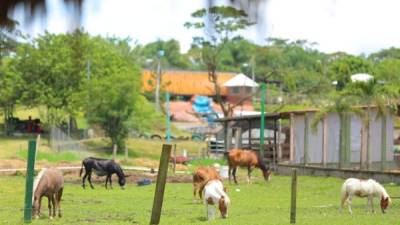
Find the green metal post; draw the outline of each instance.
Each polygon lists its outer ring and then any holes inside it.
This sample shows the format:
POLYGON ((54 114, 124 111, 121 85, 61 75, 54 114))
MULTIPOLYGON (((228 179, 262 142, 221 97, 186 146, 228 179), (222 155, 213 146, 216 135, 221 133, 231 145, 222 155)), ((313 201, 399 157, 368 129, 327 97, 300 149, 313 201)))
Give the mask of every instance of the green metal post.
POLYGON ((261 107, 261 117, 260 134, 260 150, 259 154, 261 159, 264 159, 264 137, 265 119, 265 99, 266 89, 266 85, 267 84, 263 83, 261 85, 261 103, 260 101, 261 107))
POLYGON ((26 223, 30 223, 32 218, 32 206, 33 186, 34 172, 36 153, 36 141, 34 140, 30 140, 28 146, 28 158, 27 163, 26 182, 25 195, 24 216, 24 222, 26 223))
POLYGON ((167 119, 166 123, 167 129, 166 128, 167 133, 166 135, 167 139, 167 143, 170 143, 171 139, 171 135, 170 120, 170 96, 169 92, 166 92, 166 107, 167 119))

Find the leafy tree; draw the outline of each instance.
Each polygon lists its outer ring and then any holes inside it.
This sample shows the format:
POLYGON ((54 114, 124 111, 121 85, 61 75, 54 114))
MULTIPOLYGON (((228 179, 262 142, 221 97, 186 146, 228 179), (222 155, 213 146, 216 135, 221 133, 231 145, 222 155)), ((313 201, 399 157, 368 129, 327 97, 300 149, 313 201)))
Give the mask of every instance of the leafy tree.
POLYGON ((193 37, 194 45, 201 49, 201 56, 202 62, 207 69, 209 79, 214 85, 216 99, 222 110, 225 117, 231 115, 233 111, 233 108, 237 106, 224 102, 221 95, 221 88, 218 83, 218 76, 217 71, 219 68, 219 64, 222 52, 228 43, 235 37, 235 33, 246 28, 253 24, 248 21, 247 14, 242 10, 238 10, 234 7, 214 6, 207 9, 205 8, 198 10, 191 14, 193 18, 194 22, 186 22, 184 27, 199 29, 203 30, 206 35, 203 37, 193 37))
POLYGON ((366 144, 367 154, 367 168, 370 168, 371 161, 370 134, 371 110, 372 106, 376 106, 378 110, 376 117, 387 116, 389 109, 396 109, 396 104, 392 101, 399 95, 399 90, 398 86, 386 85, 382 85, 377 82, 376 79, 372 79, 368 81, 361 81, 353 82, 347 86, 343 92, 347 95, 352 95, 357 97, 359 104, 367 105, 367 111, 365 117, 365 129, 367 133, 367 140, 366 144))
POLYGON ((91 80, 86 89, 85 94, 87 101, 85 106, 89 123, 99 124, 105 132, 106 135, 110 138, 113 145, 117 145, 119 149, 124 149, 125 145, 124 141, 127 136, 129 129, 129 122, 134 114, 135 106, 136 102, 139 97, 140 89, 140 85, 139 81, 140 71, 134 66, 128 66, 116 69, 115 74, 108 76, 98 78, 91 80))
POLYGON ((335 59, 330 63, 329 68, 329 74, 331 79, 337 81, 336 90, 342 90, 350 81, 350 76, 356 73, 367 73, 371 74, 373 71, 373 67, 372 63, 360 57, 345 55, 335 59))
POLYGON ((19 73, 15 70, 12 59, 3 59, 3 63, 0 66, 0 107, 2 108, 4 116, 4 130, 7 135, 11 130, 10 118, 12 118, 14 109, 21 95, 23 84, 22 80, 19 73))
POLYGON ((23 98, 24 103, 29 106, 46 106, 46 120, 49 125, 56 125, 65 119, 66 114, 74 111, 72 100, 72 95, 80 90, 85 66, 84 64, 83 55, 85 48, 82 41, 88 35, 76 30, 73 34, 60 34, 58 35, 47 33, 27 44, 21 45, 16 56, 18 60, 17 67, 25 83, 25 88, 23 98))

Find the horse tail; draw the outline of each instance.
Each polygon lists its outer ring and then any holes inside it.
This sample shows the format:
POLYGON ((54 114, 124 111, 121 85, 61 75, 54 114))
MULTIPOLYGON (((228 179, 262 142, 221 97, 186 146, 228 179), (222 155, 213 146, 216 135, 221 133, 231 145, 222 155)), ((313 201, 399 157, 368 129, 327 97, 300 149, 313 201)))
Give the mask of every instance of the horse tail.
POLYGON ((346 182, 342 185, 341 192, 341 197, 342 201, 346 199, 348 194, 347 191, 347 187, 346 182))
POLYGON ((84 168, 83 160, 82 163, 81 168, 79 173, 79 177, 81 177, 83 170, 83 166, 84 168))
POLYGON ((48 168, 42 168, 41 170, 34 180, 33 188, 32 203, 34 199, 34 193, 35 193, 39 183, 42 178, 44 174, 47 169, 48 168))

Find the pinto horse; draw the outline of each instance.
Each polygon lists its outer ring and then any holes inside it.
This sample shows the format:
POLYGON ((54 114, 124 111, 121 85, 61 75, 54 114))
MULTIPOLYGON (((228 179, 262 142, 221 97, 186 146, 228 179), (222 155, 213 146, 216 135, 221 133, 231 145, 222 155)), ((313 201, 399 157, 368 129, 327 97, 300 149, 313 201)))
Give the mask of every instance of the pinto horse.
POLYGON ((220 180, 220 177, 217 171, 214 167, 200 167, 194 172, 193 177, 193 189, 194 199, 196 199, 196 194, 198 191, 199 197, 201 200, 202 198, 202 192, 204 188, 205 185, 211 180, 220 180))
POLYGON ((215 209, 214 205, 218 205, 218 208, 221 214, 222 219, 223 218, 227 218, 228 216, 228 208, 230 204, 230 199, 226 193, 226 189, 223 186, 222 182, 219 180, 210 180, 204 187, 203 193, 204 199, 204 203, 206 207, 207 211, 207 219, 209 220, 215 217, 215 209))
POLYGON ((229 183, 231 180, 231 174, 233 175, 235 183, 238 184, 236 176, 237 168, 238 166, 242 167, 246 167, 248 171, 248 180, 247 178, 248 183, 250 183, 251 173, 254 168, 257 167, 261 169, 264 178, 267 182, 270 179, 271 171, 270 169, 260 157, 255 152, 247 150, 235 149, 231 149, 233 150, 230 150, 228 155, 229 171, 229 183))
POLYGON ((44 196, 48 198, 49 217, 51 219, 56 216, 56 209, 58 209, 58 216, 61 217, 61 210, 60 203, 63 191, 63 186, 64 182, 62 173, 58 169, 52 168, 47 169, 43 168, 39 173, 34 182, 33 195, 33 217, 37 219, 40 215, 41 203, 42 197, 44 196))
POLYGON ((354 178, 349 178, 343 183, 341 191, 341 204, 340 211, 342 211, 344 203, 347 200, 349 211, 351 215, 352 213, 351 204, 351 200, 353 196, 362 197, 367 197, 367 202, 366 211, 368 211, 368 205, 370 204, 372 212, 374 212, 373 201, 373 197, 380 197, 380 204, 382 213, 384 213, 388 206, 391 201, 390 197, 387 193, 383 186, 374 180, 373 179, 363 180, 358 179, 354 178))
POLYGON ((108 186, 107 185, 109 181, 111 189, 112 187, 112 180, 111 178, 114 173, 117 174, 118 178, 118 182, 121 188, 124 189, 124 186, 126 182, 124 173, 120 165, 113 160, 103 159, 91 157, 86 157, 82 162, 82 166, 80 170, 79 176, 81 176, 83 171, 83 168, 85 168, 85 173, 82 180, 82 187, 85 188, 85 179, 87 178, 89 182, 91 188, 94 189, 94 188, 91 181, 91 175, 94 171, 96 175, 101 176, 106 176, 106 181, 105 186, 106 190, 108 186))

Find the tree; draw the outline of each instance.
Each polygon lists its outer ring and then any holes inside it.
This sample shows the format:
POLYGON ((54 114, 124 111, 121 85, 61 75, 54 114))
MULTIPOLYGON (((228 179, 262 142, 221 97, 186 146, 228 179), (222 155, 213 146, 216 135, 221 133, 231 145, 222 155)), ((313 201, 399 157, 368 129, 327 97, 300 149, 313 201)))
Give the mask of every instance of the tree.
POLYGON ((9 20, 6 26, 0 27, 0 106, 4 114, 4 129, 6 134, 9 134, 10 130, 10 119, 13 115, 14 108, 21 94, 22 82, 19 73, 15 69, 15 60, 11 58, 7 58, 12 53, 14 53, 19 43, 16 40, 17 37, 22 37, 21 32, 15 28, 19 24, 15 21, 9 20))
POLYGON ((371 165, 370 131, 371 113, 371 107, 376 106, 378 110, 377 111, 376 118, 386 116, 388 113, 388 109, 392 108, 396 108, 396 104, 392 101, 399 95, 399 90, 398 86, 388 85, 381 85, 374 78, 367 81, 360 81, 352 82, 343 92, 347 95, 352 95, 358 98, 358 104, 363 104, 367 106, 367 111, 365 117, 365 129, 367 133, 366 147, 367 169, 369 169, 371 165))
POLYGON ((118 145, 118 149, 124 149, 125 145, 124 139, 126 138, 129 130, 129 121, 134 114, 135 104, 139 96, 140 90, 139 78, 140 74, 139 70, 133 66, 122 68, 113 75, 91 80, 90 85, 88 82, 85 95, 88 100, 86 106, 88 121, 93 124, 99 124, 105 132, 106 136, 110 137, 112 144, 118 145))
POLYGON ((222 110, 225 117, 230 116, 237 104, 230 104, 223 101, 221 94, 221 88, 218 82, 218 75, 217 71, 221 54, 227 44, 232 41, 236 32, 244 29, 253 24, 248 21, 247 14, 242 10, 238 10, 234 7, 214 6, 207 9, 204 8, 196 11, 191 15, 196 22, 186 22, 184 27, 191 28, 200 29, 204 31, 205 35, 204 37, 193 37, 194 44, 201 48, 201 56, 202 62, 205 66, 207 68, 209 81, 214 84, 214 88, 216 99, 222 110))
POLYGON ((13 116, 13 113, 15 106, 20 98, 23 86, 23 82, 19 73, 15 69, 13 63, 15 62, 11 59, 3 59, 3 63, 0 66, 0 107, 2 108, 4 116, 4 130, 6 135, 10 134, 11 129, 10 125, 10 120, 13 116))
POLYGON ((315 115, 311 123, 311 126, 314 131, 317 129, 318 123, 324 119, 328 113, 337 113, 339 117, 340 124, 339 133, 339 160, 338 167, 342 168, 347 159, 346 155, 346 138, 345 131, 346 123, 350 122, 348 119, 351 114, 356 114, 361 118, 365 118, 362 110, 354 107, 354 98, 345 94, 342 92, 338 92, 340 93, 333 94, 330 99, 328 103, 323 106, 315 115))
POLYGON ((24 89, 23 102, 28 106, 46 106, 46 117, 45 119, 50 126, 58 125, 61 121, 66 119, 66 116, 72 114, 75 110, 72 97, 74 93, 79 92, 81 88, 82 80, 86 77, 84 76, 86 59, 85 61, 83 54, 87 51, 83 40, 87 39, 88 35, 78 30, 73 33, 56 35, 54 34, 46 33, 29 43, 21 45, 17 53, 16 58, 18 59, 16 67, 20 72, 25 84, 24 89))
POLYGON ((360 57, 348 55, 338 57, 334 56, 333 61, 329 65, 329 74, 331 79, 337 81, 336 90, 340 90, 344 89, 346 85, 350 82, 350 76, 356 73, 373 73, 373 67, 372 63, 367 60, 360 57))

